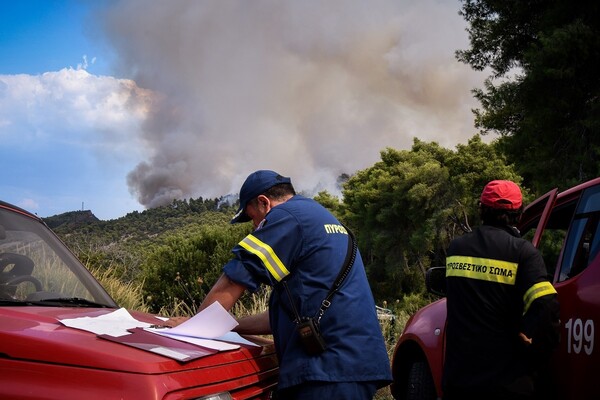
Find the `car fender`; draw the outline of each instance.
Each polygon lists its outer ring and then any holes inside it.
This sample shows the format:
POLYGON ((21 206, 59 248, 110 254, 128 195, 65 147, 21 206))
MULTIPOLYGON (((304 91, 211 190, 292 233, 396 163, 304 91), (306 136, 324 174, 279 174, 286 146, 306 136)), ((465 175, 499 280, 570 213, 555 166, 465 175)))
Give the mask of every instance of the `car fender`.
POLYGON ((392 370, 394 381, 391 386, 392 395, 397 399, 401 399, 407 384, 406 380, 407 370, 414 361, 425 359, 430 369, 438 397, 441 397, 441 384, 444 352, 446 313, 446 299, 443 298, 420 309, 408 320, 405 328, 396 345, 394 350, 392 370))

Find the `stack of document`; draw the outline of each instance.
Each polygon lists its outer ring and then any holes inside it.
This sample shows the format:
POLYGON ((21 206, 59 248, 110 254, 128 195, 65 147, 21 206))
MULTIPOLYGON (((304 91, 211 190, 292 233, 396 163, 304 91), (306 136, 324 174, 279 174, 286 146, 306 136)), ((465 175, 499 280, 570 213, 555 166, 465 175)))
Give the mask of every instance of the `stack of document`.
POLYGON ((154 333, 201 346, 218 350, 229 350, 239 348, 239 346, 230 343, 242 343, 256 346, 255 344, 243 338, 238 334, 231 331, 238 323, 222 306, 219 302, 215 302, 194 316, 178 326, 171 328, 145 328, 145 330, 154 333))
POLYGON ((132 317, 128 311, 122 308, 110 313, 94 317, 85 317, 70 319, 63 319, 59 321, 66 326, 91 332, 96 334, 101 338, 149 351, 182 361, 187 361, 221 351, 238 349, 240 344, 258 346, 243 338, 238 334, 231 331, 238 323, 219 303, 215 302, 202 311, 178 326, 171 328, 152 328, 151 324, 139 321, 132 317), (167 339, 162 341, 159 337, 167 339))

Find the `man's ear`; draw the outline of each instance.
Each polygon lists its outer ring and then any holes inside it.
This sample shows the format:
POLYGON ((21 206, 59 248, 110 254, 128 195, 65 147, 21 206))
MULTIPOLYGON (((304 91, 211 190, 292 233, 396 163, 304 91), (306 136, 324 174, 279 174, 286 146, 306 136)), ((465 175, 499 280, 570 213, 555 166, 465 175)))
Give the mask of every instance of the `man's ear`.
POLYGON ((264 195, 259 195, 257 199, 258 203, 260 204, 268 210, 270 207, 270 199, 264 195))

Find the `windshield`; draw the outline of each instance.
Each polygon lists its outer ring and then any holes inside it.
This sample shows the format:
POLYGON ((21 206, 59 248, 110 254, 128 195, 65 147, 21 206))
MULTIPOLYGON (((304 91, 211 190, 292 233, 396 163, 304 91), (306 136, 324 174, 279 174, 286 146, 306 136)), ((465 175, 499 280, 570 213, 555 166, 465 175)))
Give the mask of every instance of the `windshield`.
POLYGON ((48 302, 49 299, 81 299, 81 304, 95 304, 116 307, 115 303, 95 279, 56 236, 41 221, 0 206, 0 300, 4 304, 31 304, 41 301, 55 306, 59 302, 48 302))

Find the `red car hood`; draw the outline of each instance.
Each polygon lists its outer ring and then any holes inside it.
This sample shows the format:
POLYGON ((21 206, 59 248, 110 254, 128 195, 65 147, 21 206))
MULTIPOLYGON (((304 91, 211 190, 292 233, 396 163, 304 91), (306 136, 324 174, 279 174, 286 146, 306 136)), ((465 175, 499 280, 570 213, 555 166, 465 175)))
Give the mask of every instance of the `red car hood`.
MULTIPOLYGON (((186 363, 181 363, 169 358, 131 347, 99 338, 93 333, 64 326, 58 320, 82 317, 94 317, 114 311, 114 309, 35 307, 0 307, 0 357, 46 363, 77 366, 99 369, 147 374, 163 373, 221 365, 249 359, 263 355, 268 357, 260 357, 264 363, 273 357, 266 356, 273 352, 273 345, 268 345, 263 347, 243 346, 238 350, 221 352, 186 363)), ((149 314, 130 312, 137 320, 156 323, 156 319, 149 314)))

